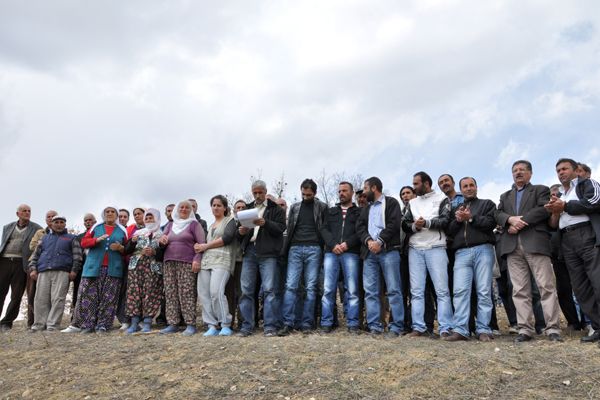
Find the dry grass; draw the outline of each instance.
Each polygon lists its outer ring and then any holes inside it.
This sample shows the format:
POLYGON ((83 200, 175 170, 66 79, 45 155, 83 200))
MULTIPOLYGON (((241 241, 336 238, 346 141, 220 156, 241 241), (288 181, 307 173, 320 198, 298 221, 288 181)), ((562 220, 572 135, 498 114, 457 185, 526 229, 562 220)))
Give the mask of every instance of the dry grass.
POLYGON ((554 344, 540 337, 530 343, 514 346, 510 336, 503 336, 489 344, 476 341, 452 343, 422 338, 375 339, 365 335, 353 337, 341 330, 327 336, 295 334, 285 338, 265 338, 259 334, 246 338, 161 336, 156 334, 128 336, 116 331, 102 336, 96 335, 27 333, 21 324, 8 333, 0 334, 0 398, 36 398, 143 399, 185 398, 354 399, 439 398, 450 399, 490 398, 499 399, 595 398, 600 396, 600 349, 595 345, 579 344, 579 333, 566 337, 564 343, 554 344))

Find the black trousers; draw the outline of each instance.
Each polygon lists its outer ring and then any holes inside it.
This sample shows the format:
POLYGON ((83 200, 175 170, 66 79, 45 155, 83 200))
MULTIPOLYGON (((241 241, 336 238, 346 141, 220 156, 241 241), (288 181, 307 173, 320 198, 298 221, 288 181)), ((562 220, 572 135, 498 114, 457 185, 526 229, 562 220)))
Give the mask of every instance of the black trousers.
POLYGON ((581 308, 591 321, 593 329, 597 330, 600 329, 600 248, 595 246, 595 234, 591 225, 587 225, 580 228, 562 234, 561 246, 566 265, 568 270, 573 290, 581 308))
POLYGON ((567 267, 563 259, 552 258, 552 263, 556 279, 556 286, 558 299, 561 310, 567 321, 567 324, 578 330, 582 328, 582 325, 573 298, 573 292, 567 267))
POLYGON ((6 314, 0 322, 1 325, 12 327, 13 321, 19 316, 21 300, 26 287, 27 275, 23 269, 22 258, 8 258, 0 257, 0 306, 2 308, 10 287, 11 293, 11 297, 10 302, 6 310, 6 314))

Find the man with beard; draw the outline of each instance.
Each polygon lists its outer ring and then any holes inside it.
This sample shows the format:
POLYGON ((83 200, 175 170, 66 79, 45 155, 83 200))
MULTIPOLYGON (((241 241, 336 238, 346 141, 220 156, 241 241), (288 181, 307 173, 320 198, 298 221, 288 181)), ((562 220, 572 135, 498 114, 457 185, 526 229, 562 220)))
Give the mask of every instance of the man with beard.
POLYGON ((204 230, 206 236, 208 233, 208 229, 207 222, 197 213, 198 207, 197 201, 194 199, 188 199, 192 206, 193 212, 197 221, 200 223, 204 230))
POLYGON ((282 314, 284 326, 278 333, 279 336, 288 336, 293 329, 295 321, 295 310, 298 299, 301 294, 299 290, 300 282, 303 276, 306 296, 303 308, 301 327, 302 332, 306 334, 312 332, 315 326, 315 309, 317 297, 317 288, 320 268, 322 260, 322 245, 323 241, 320 232, 323 225, 328 205, 315 198, 317 191, 317 184, 311 179, 305 179, 300 186, 301 190, 302 201, 292 205, 289 212, 287 234, 288 264, 285 292, 283 302, 282 314))
POLYGON ((382 181, 377 177, 372 177, 364 181, 363 189, 369 202, 368 206, 362 209, 356 228, 359 237, 362 244, 361 257, 364 261, 363 270, 363 284, 365 292, 366 316, 368 330, 373 335, 382 335, 384 327, 381 321, 381 304, 380 300, 381 292, 380 276, 382 275, 386 286, 389 305, 393 321, 389 326, 387 337, 392 338, 406 334, 404 326, 404 312, 400 271, 400 253, 401 241, 400 232, 401 212, 399 202, 392 197, 384 195, 382 181))
POLYGON ((449 217, 451 209, 448 198, 443 193, 437 193, 433 190, 431 177, 427 173, 420 171, 413 176, 413 185, 417 198, 410 200, 403 222, 403 228, 409 235, 409 254, 413 331, 410 336, 415 337, 427 335, 424 319, 424 298, 427 272, 431 276, 437 298, 437 309, 440 337, 448 337, 452 328, 452 308, 448 286, 448 257, 446 251, 446 239, 445 230, 449 222, 449 217))

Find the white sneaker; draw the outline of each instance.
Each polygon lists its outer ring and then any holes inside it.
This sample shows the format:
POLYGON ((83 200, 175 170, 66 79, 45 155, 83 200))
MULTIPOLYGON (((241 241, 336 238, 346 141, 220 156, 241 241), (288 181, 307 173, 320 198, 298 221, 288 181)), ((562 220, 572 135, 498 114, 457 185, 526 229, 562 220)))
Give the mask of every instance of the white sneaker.
POLYGON ((71 325, 66 328, 60 331, 62 333, 78 333, 82 330, 79 328, 71 325))
POLYGON ((595 331, 592 326, 593 325, 589 324, 584 327, 584 332, 587 328, 588 333, 588 337, 589 336, 593 335, 595 331))
POLYGON ((127 330, 129 328, 130 324, 128 323, 125 323, 121 324, 120 330, 123 331, 127 330))

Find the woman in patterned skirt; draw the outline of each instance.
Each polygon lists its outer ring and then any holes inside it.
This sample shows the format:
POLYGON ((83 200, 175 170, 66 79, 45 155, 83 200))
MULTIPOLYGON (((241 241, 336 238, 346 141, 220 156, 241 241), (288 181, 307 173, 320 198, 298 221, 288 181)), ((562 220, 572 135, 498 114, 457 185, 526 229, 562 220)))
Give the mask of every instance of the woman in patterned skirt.
POLYGON ((126 334, 132 334, 139 330, 139 322, 143 317, 143 325, 142 332, 147 333, 151 331, 151 323, 153 318, 160 310, 163 289, 162 278, 162 259, 164 250, 160 248, 159 241, 163 234, 160 228, 160 213, 157 209, 151 208, 144 213, 143 220, 145 227, 135 232, 126 247, 126 252, 132 255, 129 262, 128 271, 127 299, 126 312, 131 319, 131 323, 126 334))
POLYGON ((173 221, 168 223, 164 229, 164 233, 159 242, 165 248, 163 270, 166 304, 166 314, 168 326, 159 332, 163 334, 177 333, 180 321, 181 314, 187 326, 182 335, 189 336, 196 333, 196 304, 197 300, 196 285, 196 277, 200 269, 202 254, 195 252, 193 245, 205 243, 205 235, 202 227, 193 214, 190 202, 186 200, 178 204, 172 215, 173 221))
POLYGON ((125 228, 117 223, 118 210, 114 207, 106 207, 102 214, 103 222, 95 225, 85 234, 81 241, 82 248, 89 249, 83 268, 82 277, 78 296, 79 300, 77 305, 81 324, 81 333, 89 333, 93 332, 102 333, 111 329, 115 317, 119 291, 122 280, 124 266, 122 254, 124 253, 127 236, 125 228))

